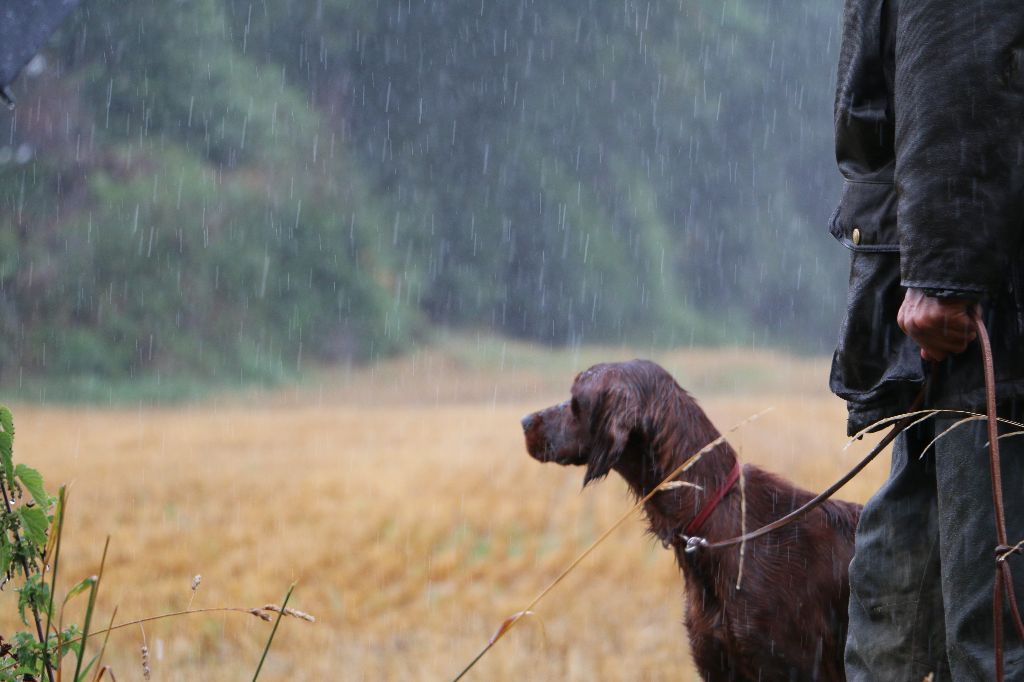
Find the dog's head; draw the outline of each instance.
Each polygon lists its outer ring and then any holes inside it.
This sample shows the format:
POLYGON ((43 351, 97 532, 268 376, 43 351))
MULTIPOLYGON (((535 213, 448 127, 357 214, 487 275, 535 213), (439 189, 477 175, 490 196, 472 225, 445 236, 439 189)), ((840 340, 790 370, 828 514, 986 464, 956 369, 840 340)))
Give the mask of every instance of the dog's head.
POLYGON ((598 364, 579 374, 573 383, 570 400, 528 415, 522 419, 528 453, 537 460, 565 465, 586 465, 584 484, 604 476, 619 462, 629 446, 642 440, 646 404, 662 383, 667 382, 674 386, 675 382, 661 367, 649 361, 635 360, 630 362, 598 364))

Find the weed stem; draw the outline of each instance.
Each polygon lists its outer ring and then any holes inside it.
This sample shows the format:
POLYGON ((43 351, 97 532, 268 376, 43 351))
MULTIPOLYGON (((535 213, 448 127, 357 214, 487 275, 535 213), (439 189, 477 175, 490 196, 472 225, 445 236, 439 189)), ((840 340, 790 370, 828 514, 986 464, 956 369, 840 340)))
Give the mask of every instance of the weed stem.
MULTIPOLYGON (((110 632, 132 626, 165 619, 182 616, 206 613, 223 612, 236 612, 251 615, 258 609, 239 607, 206 607, 208 608, 192 609, 173 612, 142 618, 113 625, 105 629, 89 632, 88 637, 90 638, 110 632)), ((77 643, 84 638, 81 637, 66 641, 65 645, 77 643)))
MULTIPOLYGON (((53 668, 48 656, 47 639, 44 632, 37 606, 33 600, 30 601, 39 641, 43 649, 43 663, 49 682, 54 682, 53 668)), ((0 493, 3 497, 7 515, 13 514, 11 503, 4 477, 0 475, 0 493)), ((18 552, 22 568, 27 579, 31 573, 24 551, 18 552)), ((16 546, 23 548, 22 542, 17 528, 12 529, 16 546)))

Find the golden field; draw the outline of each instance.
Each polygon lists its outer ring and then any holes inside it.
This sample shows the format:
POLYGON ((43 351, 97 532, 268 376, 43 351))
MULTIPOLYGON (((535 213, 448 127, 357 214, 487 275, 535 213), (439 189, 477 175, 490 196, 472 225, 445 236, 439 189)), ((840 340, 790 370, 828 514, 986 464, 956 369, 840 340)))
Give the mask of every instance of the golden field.
MULTIPOLYGON (((316 616, 317 623, 283 620, 261 680, 450 680, 479 650, 505 617, 521 609, 599 534, 632 505, 623 483, 614 476, 581 492, 582 471, 535 463, 524 452, 519 417, 566 397, 574 372, 600 360, 626 359, 639 353, 619 348, 552 351, 487 339, 450 338, 413 355, 363 369, 324 369, 298 388, 223 397, 174 408, 94 408, 15 404, 15 459, 41 469, 50 488, 69 481, 71 493, 59 582, 64 588, 97 570, 105 536, 111 535, 111 548, 99 597, 97 622, 106 623, 116 604, 118 622, 187 608, 192 575, 203 575, 192 608, 278 604, 291 581, 299 582, 291 605, 316 616)), ((481 661, 468 680, 695 680, 685 643, 681 579, 671 554, 645 535, 638 517, 620 528, 481 661)), ((738 350, 642 353, 662 362, 699 400, 721 429, 769 406, 775 410, 730 437, 743 457, 819 490, 862 456, 869 443, 844 451, 844 406, 827 392, 827 362, 738 350)), ((145 625, 153 680, 250 680, 271 625, 246 614, 192 614, 145 625)), ((106 655, 120 681, 142 679, 139 626, 115 632, 106 655)), ((841 494, 848 499, 864 500, 884 477, 887 463, 880 460, 841 494)), ((16 627, 15 594, 1 593, 3 635, 16 627)))

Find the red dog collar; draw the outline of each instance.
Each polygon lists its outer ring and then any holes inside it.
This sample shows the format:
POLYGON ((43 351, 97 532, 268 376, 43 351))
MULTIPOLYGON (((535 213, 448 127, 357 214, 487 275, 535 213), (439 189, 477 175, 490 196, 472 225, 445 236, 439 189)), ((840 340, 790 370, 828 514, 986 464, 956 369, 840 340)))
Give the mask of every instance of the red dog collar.
POLYGON ((736 460, 735 464, 726 480, 718 489, 715 493, 707 502, 697 516, 687 525, 683 531, 683 535, 688 537, 696 535, 721 501, 736 483, 740 475, 741 467, 739 460, 736 460))

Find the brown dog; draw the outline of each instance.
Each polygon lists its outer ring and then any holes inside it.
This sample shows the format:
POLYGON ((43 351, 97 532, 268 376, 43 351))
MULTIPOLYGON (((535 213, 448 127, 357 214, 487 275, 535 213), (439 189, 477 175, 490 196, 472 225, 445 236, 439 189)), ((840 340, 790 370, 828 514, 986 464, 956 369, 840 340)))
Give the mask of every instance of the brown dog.
MULTIPOLYGON (((684 528, 713 542, 741 534, 739 486, 731 484, 738 472, 735 451, 724 441, 681 477, 688 484, 657 493, 645 506, 651 533, 673 548, 685 578, 686 620, 692 655, 703 679, 747 681, 844 680, 843 659, 849 592, 847 569, 853 553, 854 532, 860 511, 859 504, 830 500, 788 526, 747 543, 741 590, 736 588, 739 559, 738 547, 685 552, 684 528), (707 513, 699 529, 692 528, 694 519, 707 513), (725 494, 716 506, 713 501, 717 493, 725 494)), ((720 435, 694 400, 657 363, 638 361, 597 365, 576 376, 571 400, 529 415, 522 420, 529 455, 540 461, 586 466, 584 485, 614 470, 621 475, 638 498, 647 494, 685 460, 720 435)), ((747 530, 760 528, 809 500, 813 495, 753 465, 744 465, 747 530)))

